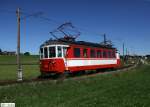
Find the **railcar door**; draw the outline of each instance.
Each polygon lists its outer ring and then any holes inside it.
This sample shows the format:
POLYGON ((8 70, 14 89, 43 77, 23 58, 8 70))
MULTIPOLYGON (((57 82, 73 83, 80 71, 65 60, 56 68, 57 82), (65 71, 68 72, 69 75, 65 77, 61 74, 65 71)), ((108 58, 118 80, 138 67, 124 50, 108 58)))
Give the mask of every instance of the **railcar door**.
POLYGON ((63 52, 62 50, 64 62, 65 67, 67 67, 67 47, 63 47, 63 52))

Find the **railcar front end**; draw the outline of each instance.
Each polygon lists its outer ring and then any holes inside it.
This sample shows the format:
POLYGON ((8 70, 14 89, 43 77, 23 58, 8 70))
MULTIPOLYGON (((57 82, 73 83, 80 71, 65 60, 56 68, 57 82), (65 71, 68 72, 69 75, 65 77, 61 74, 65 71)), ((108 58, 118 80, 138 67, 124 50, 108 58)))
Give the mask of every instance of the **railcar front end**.
POLYGON ((63 73, 65 69, 65 59, 67 48, 69 46, 65 45, 48 45, 40 47, 40 70, 41 74, 56 74, 63 73))

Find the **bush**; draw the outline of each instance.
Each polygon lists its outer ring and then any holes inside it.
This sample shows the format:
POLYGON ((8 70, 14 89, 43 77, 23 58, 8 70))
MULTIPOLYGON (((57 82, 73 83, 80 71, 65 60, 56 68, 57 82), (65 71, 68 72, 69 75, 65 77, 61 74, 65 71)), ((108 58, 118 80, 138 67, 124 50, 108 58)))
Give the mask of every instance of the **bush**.
POLYGON ((26 56, 30 56, 30 53, 29 52, 25 52, 24 55, 26 56))

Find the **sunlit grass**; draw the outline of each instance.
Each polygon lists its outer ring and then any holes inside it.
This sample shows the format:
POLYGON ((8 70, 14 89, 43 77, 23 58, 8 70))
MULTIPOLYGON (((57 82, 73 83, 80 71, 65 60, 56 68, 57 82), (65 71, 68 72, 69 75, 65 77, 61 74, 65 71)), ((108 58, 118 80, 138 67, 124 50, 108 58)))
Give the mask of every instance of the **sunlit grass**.
MULTIPOLYGON (((15 65, 2 65, 4 66, 0 66, 0 80, 16 80, 17 78, 17 66, 15 65)), ((37 65, 24 65, 22 66, 23 70, 23 78, 26 79, 30 79, 38 77, 40 74, 39 70, 39 66, 37 65)))
MULTIPOLYGON (((37 63, 39 60, 39 56, 37 55, 31 55, 29 56, 22 56, 20 57, 21 61, 21 63, 37 63)), ((0 56, 0 64, 15 64, 16 62, 16 56, 0 56)))
POLYGON ((86 79, 76 80, 71 80, 71 79, 58 84, 54 82, 50 81, 42 82, 38 83, 22 84, 14 85, 16 86, 2 87, 0 89, 0 102, 15 102, 17 107, 19 106, 24 107, 148 107, 150 104, 150 72, 149 73, 150 66, 142 65, 144 66, 138 66, 138 68, 134 70, 129 71, 103 75, 99 75, 94 77, 87 77, 86 79))
MULTIPOLYGON (((16 63, 16 56, 0 56, 0 80, 17 80, 17 65, 15 65, 16 63)), ((40 75, 39 70, 39 64, 38 66, 39 57, 34 55, 30 55, 32 56, 21 56, 21 64, 31 64, 29 65, 22 65, 23 71, 23 78, 26 79, 30 79, 35 78, 40 75)))

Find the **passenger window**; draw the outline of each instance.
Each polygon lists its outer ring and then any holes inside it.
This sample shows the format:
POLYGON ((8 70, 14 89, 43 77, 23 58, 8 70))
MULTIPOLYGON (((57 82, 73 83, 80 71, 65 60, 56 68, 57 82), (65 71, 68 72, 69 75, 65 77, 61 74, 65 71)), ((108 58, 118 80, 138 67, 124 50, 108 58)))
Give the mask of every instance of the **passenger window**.
POLYGON ((103 54, 103 58, 107 58, 107 53, 104 49, 103 54))
POLYGON ((48 58, 48 54, 47 47, 44 47, 44 58, 48 58))
POLYGON ((87 49, 83 49, 83 57, 86 58, 88 57, 87 53, 87 49))
POLYGON ((58 51, 58 57, 62 57, 62 49, 59 45, 57 49, 58 51))
POLYGON ((80 48, 74 48, 74 57, 80 57, 80 48))
POLYGON ((111 51, 108 51, 108 58, 109 58, 113 57, 111 55, 111 51))
POLYGON ((93 49, 91 49, 90 54, 91 58, 95 58, 96 54, 95 56, 95 50, 93 49))
POLYGON ((115 54, 115 50, 113 50, 112 53, 112 57, 115 58, 116 57, 115 54))
POLYGON ((99 50, 97 50, 97 58, 101 58, 101 51, 99 50))
POLYGON ((101 58, 105 57, 103 55, 104 53, 102 49, 101 52, 101 58))

